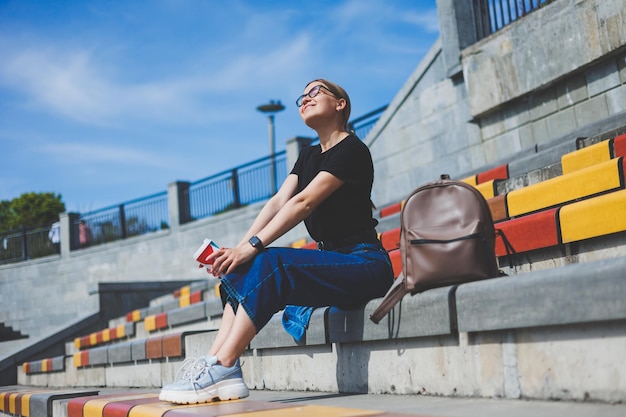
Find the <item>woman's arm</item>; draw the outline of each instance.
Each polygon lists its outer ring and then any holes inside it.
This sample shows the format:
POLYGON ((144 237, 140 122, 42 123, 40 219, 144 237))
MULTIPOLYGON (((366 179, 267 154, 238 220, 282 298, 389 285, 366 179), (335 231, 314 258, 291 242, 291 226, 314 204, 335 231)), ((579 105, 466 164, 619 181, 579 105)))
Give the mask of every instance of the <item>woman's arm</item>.
POLYGON ((311 214, 314 209, 343 184, 341 180, 326 171, 322 171, 313 179, 305 189, 288 200, 284 206, 279 210, 271 221, 261 230, 257 234, 263 243, 268 245, 290 230, 311 214))
MULTIPOLYGON (((327 172, 322 171, 312 180, 306 188, 299 193, 294 195, 283 204, 284 199, 278 198, 278 203, 282 205, 275 212, 276 207, 273 202, 271 206, 263 215, 264 208, 255 221, 245 238, 240 242, 236 248, 220 250, 214 254, 213 273, 217 275, 229 273, 238 266, 250 260, 259 252, 254 248, 247 241, 255 233, 265 245, 269 245, 294 227, 304 219, 331 194, 343 184, 341 180, 327 172), (253 225, 257 225, 266 224, 257 230, 253 225), (270 219, 269 213, 274 214, 270 219)), ((286 189, 289 190, 289 184, 286 189)))
POLYGON ((298 177, 294 174, 290 174, 285 180, 276 194, 270 198, 259 213, 250 227, 237 246, 248 244, 248 240, 254 235, 258 235, 259 231, 263 229, 274 217, 278 212, 296 192, 298 183, 298 177))

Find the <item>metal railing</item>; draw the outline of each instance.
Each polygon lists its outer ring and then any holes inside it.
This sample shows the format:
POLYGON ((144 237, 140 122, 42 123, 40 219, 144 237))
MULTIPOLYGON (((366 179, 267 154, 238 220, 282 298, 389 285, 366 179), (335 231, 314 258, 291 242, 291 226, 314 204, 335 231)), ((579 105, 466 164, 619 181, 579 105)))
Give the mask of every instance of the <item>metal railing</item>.
POLYGON ((364 139, 374 126, 379 119, 382 113, 389 107, 385 105, 351 121, 348 126, 351 130, 352 129, 359 138, 364 139))
MULTIPOLYGON (((280 186, 287 175, 286 151, 283 151, 275 154, 273 162, 271 155, 238 167, 195 182, 191 184, 184 199, 188 199, 190 208, 190 217, 183 222, 189 222, 270 198, 280 186)), ((351 121, 348 126, 361 138, 365 138, 388 106, 383 106, 375 110, 351 121)), ((313 143, 318 142, 319 138, 315 138, 313 143)))
POLYGON ((192 183, 183 198, 189 201, 189 219, 183 219, 184 223, 213 215, 270 198, 286 177, 286 151, 280 151, 273 156, 268 156, 192 183))
MULTIPOLYGON (((382 113, 387 109, 388 105, 385 105, 353 120, 349 122, 348 126, 348 130, 353 131, 356 136, 363 140, 368 134, 374 126, 379 119, 382 113)), ((319 138, 317 137, 310 143, 314 144, 319 143, 319 138)))
POLYGON ((472 0, 473 4, 477 35, 477 41, 499 30, 529 13, 550 3, 556 0, 472 0))
POLYGON ((113 206, 108 207, 80 215, 78 218, 73 218, 71 224, 73 249, 77 249, 153 232, 169 228, 169 218, 167 192, 162 192, 113 206))
MULTIPOLYGON (((0 264, 23 261, 56 254, 60 254, 60 241, 59 230, 53 231, 53 226, 41 226, 32 228, 12 230, 0 233, 0 264), (56 235, 52 234, 56 231, 56 235)), ((54 227, 59 226, 56 222, 54 227)))
MULTIPOLYGON (((181 223, 186 223, 270 198, 280 186, 287 175, 287 164, 286 151, 282 151, 194 182, 184 189, 179 197, 181 223)), ((75 250, 170 228, 167 191, 82 214, 70 214, 70 249, 75 250)), ((0 232, 0 264, 21 261, 43 256, 60 253, 59 241, 60 235, 51 240, 51 226, 24 230, 0 232)), ((388 106, 383 106, 350 122, 349 126, 360 138, 364 139, 388 106)))

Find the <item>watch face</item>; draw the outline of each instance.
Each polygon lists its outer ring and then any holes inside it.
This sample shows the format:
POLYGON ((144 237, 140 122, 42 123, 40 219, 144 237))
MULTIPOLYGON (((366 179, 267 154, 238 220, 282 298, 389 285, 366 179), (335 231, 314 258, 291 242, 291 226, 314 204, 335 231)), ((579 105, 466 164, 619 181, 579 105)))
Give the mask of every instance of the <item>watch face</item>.
POLYGON ((256 236, 254 236, 250 238, 249 242, 253 247, 258 248, 262 248, 263 246, 261 240, 256 236))

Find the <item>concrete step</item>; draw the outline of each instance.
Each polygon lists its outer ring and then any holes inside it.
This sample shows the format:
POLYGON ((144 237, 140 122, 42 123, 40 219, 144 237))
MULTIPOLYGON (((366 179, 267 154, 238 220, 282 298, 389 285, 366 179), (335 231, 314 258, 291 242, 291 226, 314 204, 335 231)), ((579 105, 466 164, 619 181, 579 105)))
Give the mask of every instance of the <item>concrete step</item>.
MULTIPOLYGON (((602 404, 587 402, 567 402, 511 400, 493 398, 487 399, 465 398, 460 397, 448 398, 423 395, 403 395, 346 394, 327 392, 312 393, 308 392, 252 390, 247 399, 192 406, 174 406, 157 401, 158 390, 122 390, 100 389, 96 398, 93 391, 59 391, 34 394, 30 400, 29 415, 35 417, 43 416, 58 417, 79 417, 98 414, 104 417, 142 415, 175 417, 199 415, 244 415, 249 417, 290 416, 338 416, 471 417, 479 416, 488 417, 586 417, 590 416, 615 417, 626 415, 626 404, 602 404), (80 403, 88 403, 80 410, 76 409, 80 403)), ((20 406, 19 412, 15 412, 15 397, 0 404, 0 416, 24 415, 24 408, 20 406)), ((0 393, 9 391, 36 392, 27 387, 0 387, 0 393)))

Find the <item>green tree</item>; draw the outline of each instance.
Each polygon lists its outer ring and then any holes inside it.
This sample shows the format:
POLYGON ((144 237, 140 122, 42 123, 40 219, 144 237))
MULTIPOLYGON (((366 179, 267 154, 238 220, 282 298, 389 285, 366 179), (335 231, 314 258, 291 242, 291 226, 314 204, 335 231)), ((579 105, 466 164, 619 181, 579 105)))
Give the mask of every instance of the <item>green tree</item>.
POLYGON ((4 231, 9 229, 9 225, 11 221, 12 216, 10 208, 11 201, 3 200, 0 203, 0 231, 4 231))
POLYGON ((20 227, 29 228, 44 225, 49 225, 57 221, 59 214, 65 211, 65 205, 60 194, 56 194, 49 192, 39 193, 31 192, 22 194, 22 195, 10 201, 0 201, 0 230, 6 230, 15 229, 20 227))

